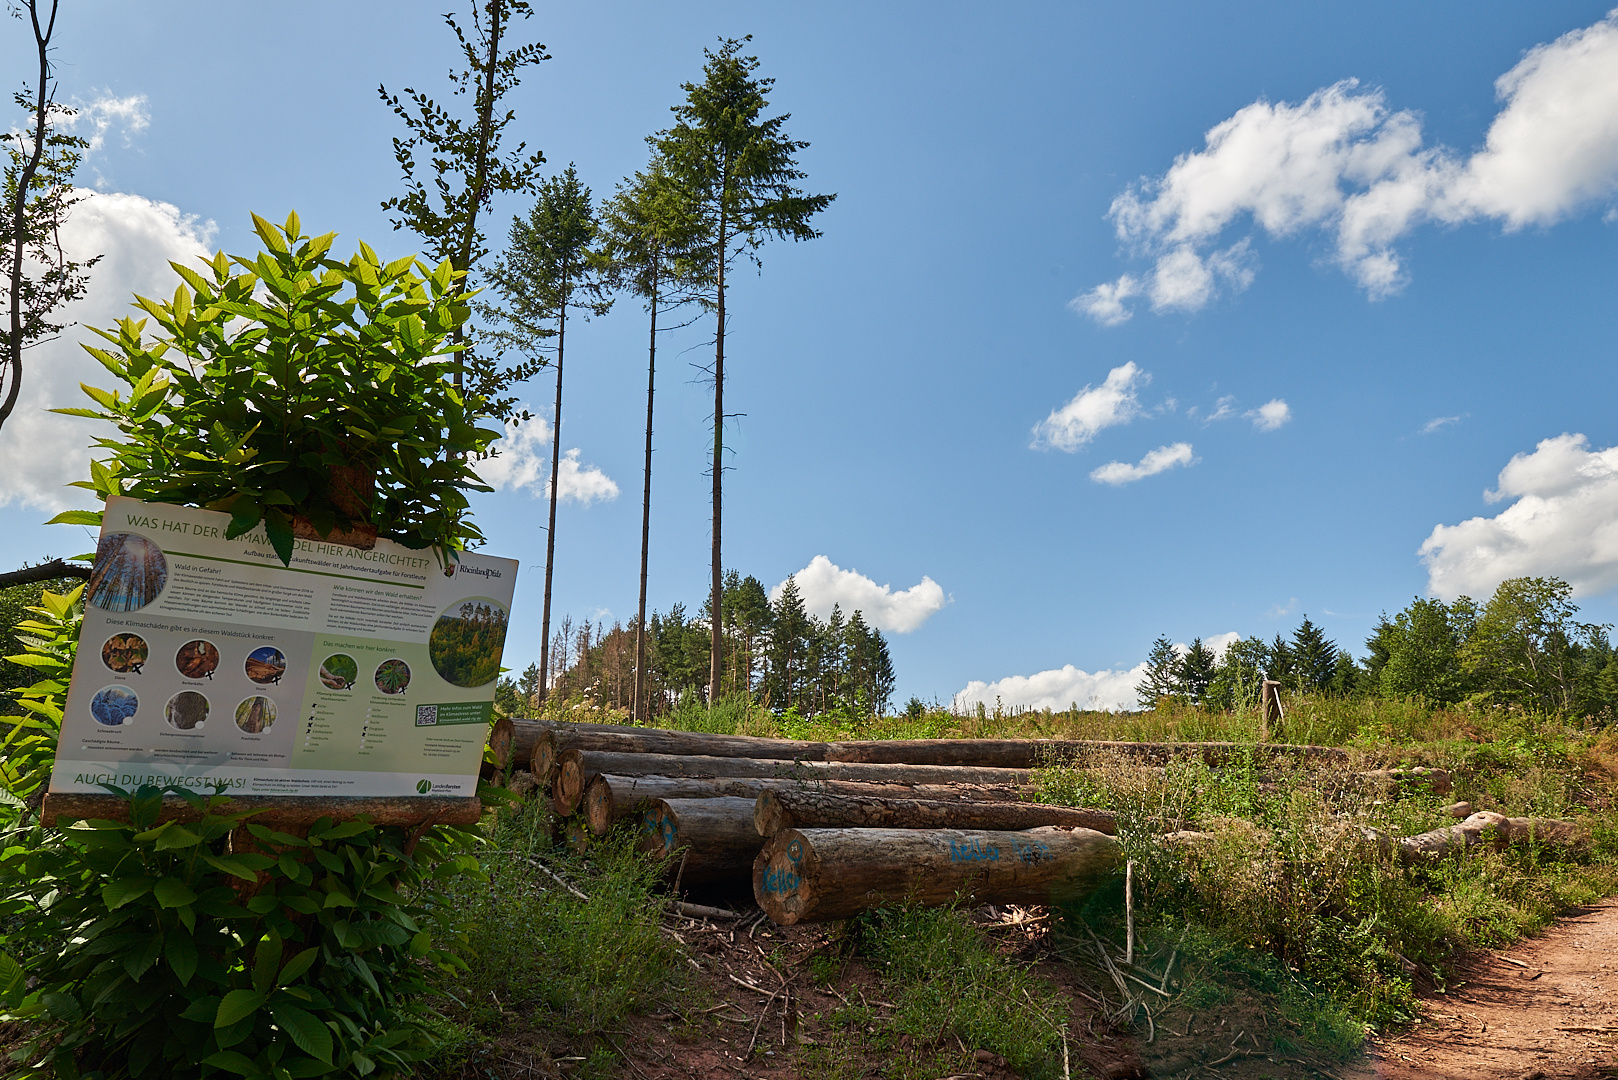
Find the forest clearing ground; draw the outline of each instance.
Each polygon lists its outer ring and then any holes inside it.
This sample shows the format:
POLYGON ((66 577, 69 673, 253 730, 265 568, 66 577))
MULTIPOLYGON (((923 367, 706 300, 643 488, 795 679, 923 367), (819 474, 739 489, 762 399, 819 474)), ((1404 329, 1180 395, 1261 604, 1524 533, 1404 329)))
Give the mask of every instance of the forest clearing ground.
POLYGON ((1378 1043, 1373 1054, 1378 1080, 1432 1080, 1463 1077, 1472 1080, 1589 1080, 1618 1077, 1618 898, 1608 898, 1564 916, 1542 934, 1502 952, 1480 952, 1463 964, 1448 993, 1428 999, 1422 1021, 1407 1031, 1378 1043))

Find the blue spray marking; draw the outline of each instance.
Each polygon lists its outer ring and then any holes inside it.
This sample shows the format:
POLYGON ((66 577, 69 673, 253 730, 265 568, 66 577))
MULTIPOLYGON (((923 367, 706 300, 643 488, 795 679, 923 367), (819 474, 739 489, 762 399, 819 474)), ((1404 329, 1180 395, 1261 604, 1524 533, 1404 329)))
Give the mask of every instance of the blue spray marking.
POLYGON ((1053 858, 1049 845, 1041 841, 1035 840, 1031 841, 1020 837, 1014 837, 1012 842, 1014 854, 1026 865, 1035 865, 1053 858))
POLYGON ((768 894, 784 895, 796 892, 803 879, 798 869, 804 853, 802 841, 795 838, 788 843, 785 853, 792 865, 792 869, 779 869, 773 866, 766 867, 761 882, 763 890, 768 894))
POLYGON ((984 843, 980 838, 972 838, 966 841, 950 840, 950 859, 956 862, 999 861, 1000 853, 997 846, 984 843))

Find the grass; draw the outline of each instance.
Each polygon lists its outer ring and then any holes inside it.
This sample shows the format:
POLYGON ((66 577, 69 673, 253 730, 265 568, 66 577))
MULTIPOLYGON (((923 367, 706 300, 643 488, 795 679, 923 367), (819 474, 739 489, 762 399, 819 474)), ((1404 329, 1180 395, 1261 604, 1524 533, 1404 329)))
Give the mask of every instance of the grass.
MULTIPOLYGON (((627 835, 593 846, 588 862, 552 844, 549 811, 539 799, 501 810, 486 828, 488 842, 480 857, 486 881, 463 889, 454 899, 466 916, 467 938, 458 951, 469 969, 440 983, 435 1004, 442 1014, 439 1057, 427 1075, 457 1076, 520 1020, 529 1037, 573 1047, 589 1043, 628 1014, 650 1010, 682 987, 680 952, 659 930, 660 899, 654 895, 659 866, 636 854, 627 835), (585 903, 538 867, 544 865, 590 898, 585 903)), ((599 1045, 592 1052, 606 1061, 617 1056, 599 1045)))

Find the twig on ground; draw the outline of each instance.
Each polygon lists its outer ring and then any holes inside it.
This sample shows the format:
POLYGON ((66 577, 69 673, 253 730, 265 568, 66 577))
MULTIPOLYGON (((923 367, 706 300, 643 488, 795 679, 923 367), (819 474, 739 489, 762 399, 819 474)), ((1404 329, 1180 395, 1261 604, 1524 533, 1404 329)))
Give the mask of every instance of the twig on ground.
POLYGON ((521 856, 527 861, 545 875, 555 881, 570 893, 579 899, 589 902, 589 897, 584 893, 545 866, 536 858, 532 856, 521 856))

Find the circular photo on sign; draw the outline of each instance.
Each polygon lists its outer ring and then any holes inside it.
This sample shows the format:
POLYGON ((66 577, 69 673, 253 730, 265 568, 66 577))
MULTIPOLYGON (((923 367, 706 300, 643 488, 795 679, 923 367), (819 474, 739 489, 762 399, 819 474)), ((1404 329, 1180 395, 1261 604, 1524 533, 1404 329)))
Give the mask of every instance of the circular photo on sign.
POLYGON ((379 692, 388 695, 399 695, 404 693, 411 680, 411 669, 403 659, 391 658, 379 664, 374 674, 374 682, 379 692))
POLYGON ((236 726, 246 734, 256 734, 269 730, 276 719, 276 706, 272 699, 262 696, 255 696, 243 700, 236 709, 234 717, 236 726))
POLYGON ((117 727, 131 723, 138 709, 138 696, 126 686, 112 685, 99 690, 93 697, 89 707, 92 716, 98 724, 107 727, 117 727))
POLYGON ((187 679, 210 679, 220 663, 220 655, 216 646, 205 640, 198 639, 187 642, 176 653, 176 666, 180 674, 187 679))
POLYGON ((207 718, 210 707, 208 699, 202 694, 195 691, 182 691, 169 699, 165 706, 164 716, 167 723, 172 727, 179 730, 190 730, 203 726, 207 718))
POLYGON ((278 684, 286 669, 287 663, 284 655, 279 649, 269 646, 263 646, 250 653, 245 662, 245 673, 252 682, 259 684, 278 684))
POLYGON ((319 670, 320 681, 327 689, 342 691, 350 690, 357 680, 359 670, 357 661, 351 655, 339 653, 327 657, 322 663, 319 670))
POLYGON ((149 648, 147 643, 139 634, 115 634, 103 644, 100 654, 103 664, 110 670, 119 674, 142 674, 142 668, 148 657, 149 648))
POLYGON ((102 536, 99 540, 90 578, 85 591, 86 602, 105 611, 122 612, 137 610, 152 602, 166 585, 168 572, 163 552, 154 542, 139 534, 115 533, 102 536))
POLYGON ((508 612, 498 601, 484 597, 474 597, 460 601, 446 609, 438 618, 430 634, 429 655, 434 668, 445 681, 465 688, 482 686, 497 679, 507 630, 508 612))

